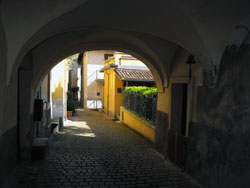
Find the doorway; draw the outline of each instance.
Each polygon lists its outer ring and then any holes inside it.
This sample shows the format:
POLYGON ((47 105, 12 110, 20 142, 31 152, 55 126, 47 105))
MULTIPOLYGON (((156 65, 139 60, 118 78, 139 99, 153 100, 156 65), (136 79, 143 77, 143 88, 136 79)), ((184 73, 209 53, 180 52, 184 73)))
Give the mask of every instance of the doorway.
POLYGON ((187 99, 188 87, 186 83, 173 83, 171 89, 171 99, 172 97, 171 104, 171 130, 172 130, 184 136, 185 136, 186 132, 186 127, 187 103, 187 99))
POLYGON ((188 84, 184 83, 173 83, 171 87, 171 125, 169 130, 168 131, 168 156, 170 160, 174 162, 179 166, 184 169, 185 168, 186 156, 186 142, 187 144, 186 132, 187 122, 186 124, 187 116, 187 111, 188 89, 188 84))

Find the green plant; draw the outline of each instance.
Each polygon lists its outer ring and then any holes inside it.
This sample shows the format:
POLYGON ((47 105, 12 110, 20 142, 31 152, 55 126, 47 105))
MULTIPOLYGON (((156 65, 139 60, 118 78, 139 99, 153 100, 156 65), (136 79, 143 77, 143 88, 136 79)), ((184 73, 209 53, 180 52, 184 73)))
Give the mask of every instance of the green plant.
POLYGON ((73 99, 73 92, 69 90, 67 93, 67 98, 68 100, 73 99))
POLYGON ((155 122, 155 118, 157 99, 157 88, 152 87, 140 86, 132 86, 130 87, 126 87, 123 93, 123 106, 126 108, 131 110, 135 112, 141 116, 153 122, 155 122))
POLYGON ((157 91, 158 93, 157 88, 154 88, 152 87, 147 90, 144 90, 143 93, 143 95, 157 95, 157 91))
POLYGON ((75 110, 75 104, 73 99, 69 99, 67 102, 67 111, 72 111, 74 114, 75 110))
POLYGON ((73 93, 78 92, 79 88, 80 87, 72 87, 71 89, 73 93))
POLYGON ((136 93, 144 95, 157 95, 157 88, 152 87, 140 86, 129 86, 131 87, 126 87, 124 91, 125 96, 127 94, 136 93))

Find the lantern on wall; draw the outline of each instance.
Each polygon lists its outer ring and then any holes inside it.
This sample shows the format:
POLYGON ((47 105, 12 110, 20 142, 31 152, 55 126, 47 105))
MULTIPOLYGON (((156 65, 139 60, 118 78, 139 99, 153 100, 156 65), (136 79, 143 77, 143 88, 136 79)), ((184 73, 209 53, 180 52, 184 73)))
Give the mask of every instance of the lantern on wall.
POLYGON ((196 63, 193 55, 191 53, 188 57, 186 64, 189 64, 189 79, 191 82, 192 74, 192 66, 191 68, 192 64, 195 64, 196 63))

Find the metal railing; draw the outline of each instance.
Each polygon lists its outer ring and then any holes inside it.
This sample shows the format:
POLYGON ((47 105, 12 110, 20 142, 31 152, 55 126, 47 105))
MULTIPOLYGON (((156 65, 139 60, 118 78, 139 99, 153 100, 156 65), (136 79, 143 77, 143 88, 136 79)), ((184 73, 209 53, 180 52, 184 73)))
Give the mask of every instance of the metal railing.
POLYGON ((104 73, 100 73, 99 70, 96 70, 96 71, 89 75, 87 79, 87 84, 89 85, 93 82, 98 79, 104 79, 104 73))
POLYGON ((100 99, 96 99, 98 100, 87 100, 87 108, 94 109, 101 109, 102 107, 102 100, 100 99))
POLYGON ((168 147, 167 154, 169 159, 183 169, 185 169, 186 163, 186 155, 187 141, 187 137, 184 136, 179 133, 174 131, 170 129, 168 131, 168 147))
POLYGON ((123 106, 126 108, 131 110, 135 112, 139 115, 154 123, 155 123, 156 119, 157 101, 157 96, 155 95, 144 95, 136 93, 124 93, 123 98, 123 106))

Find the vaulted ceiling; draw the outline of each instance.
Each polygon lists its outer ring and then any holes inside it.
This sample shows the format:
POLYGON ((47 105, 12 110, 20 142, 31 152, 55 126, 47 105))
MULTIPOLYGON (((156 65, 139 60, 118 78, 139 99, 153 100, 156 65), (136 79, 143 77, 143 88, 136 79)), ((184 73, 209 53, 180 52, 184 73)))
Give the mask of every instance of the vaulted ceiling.
MULTIPOLYGON (((171 68, 176 61, 176 57, 180 54, 192 53, 200 64, 215 77, 218 72, 219 65, 224 51, 227 45, 232 43, 233 32, 235 33, 236 26, 244 24, 248 27, 246 19, 249 13, 250 6, 250 2, 246 0, 209 0, 192 0, 188 1, 182 0, 157 0, 153 1, 149 0, 110 0, 106 1, 100 0, 77 0, 73 1, 61 0, 52 1, 50 0, 36 1, 30 0, 19 1, 15 0, 2 0, 1 7, 1 18, 6 40, 6 46, 7 50, 6 54, 7 62, 7 77, 8 83, 13 78, 24 57, 28 52, 33 54, 34 61, 34 65, 37 69, 41 69, 41 60, 48 61, 48 56, 65 52, 68 48, 77 48, 77 45, 82 47, 88 45, 86 48, 98 49, 104 47, 112 49, 116 48, 134 53, 150 61, 155 70, 164 70, 160 79, 165 83, 171 72, 171 68)), ((241 38, 236 36, 235 41, 241 38)), ((60 59, 58 54, 56 59, 60 59)))

